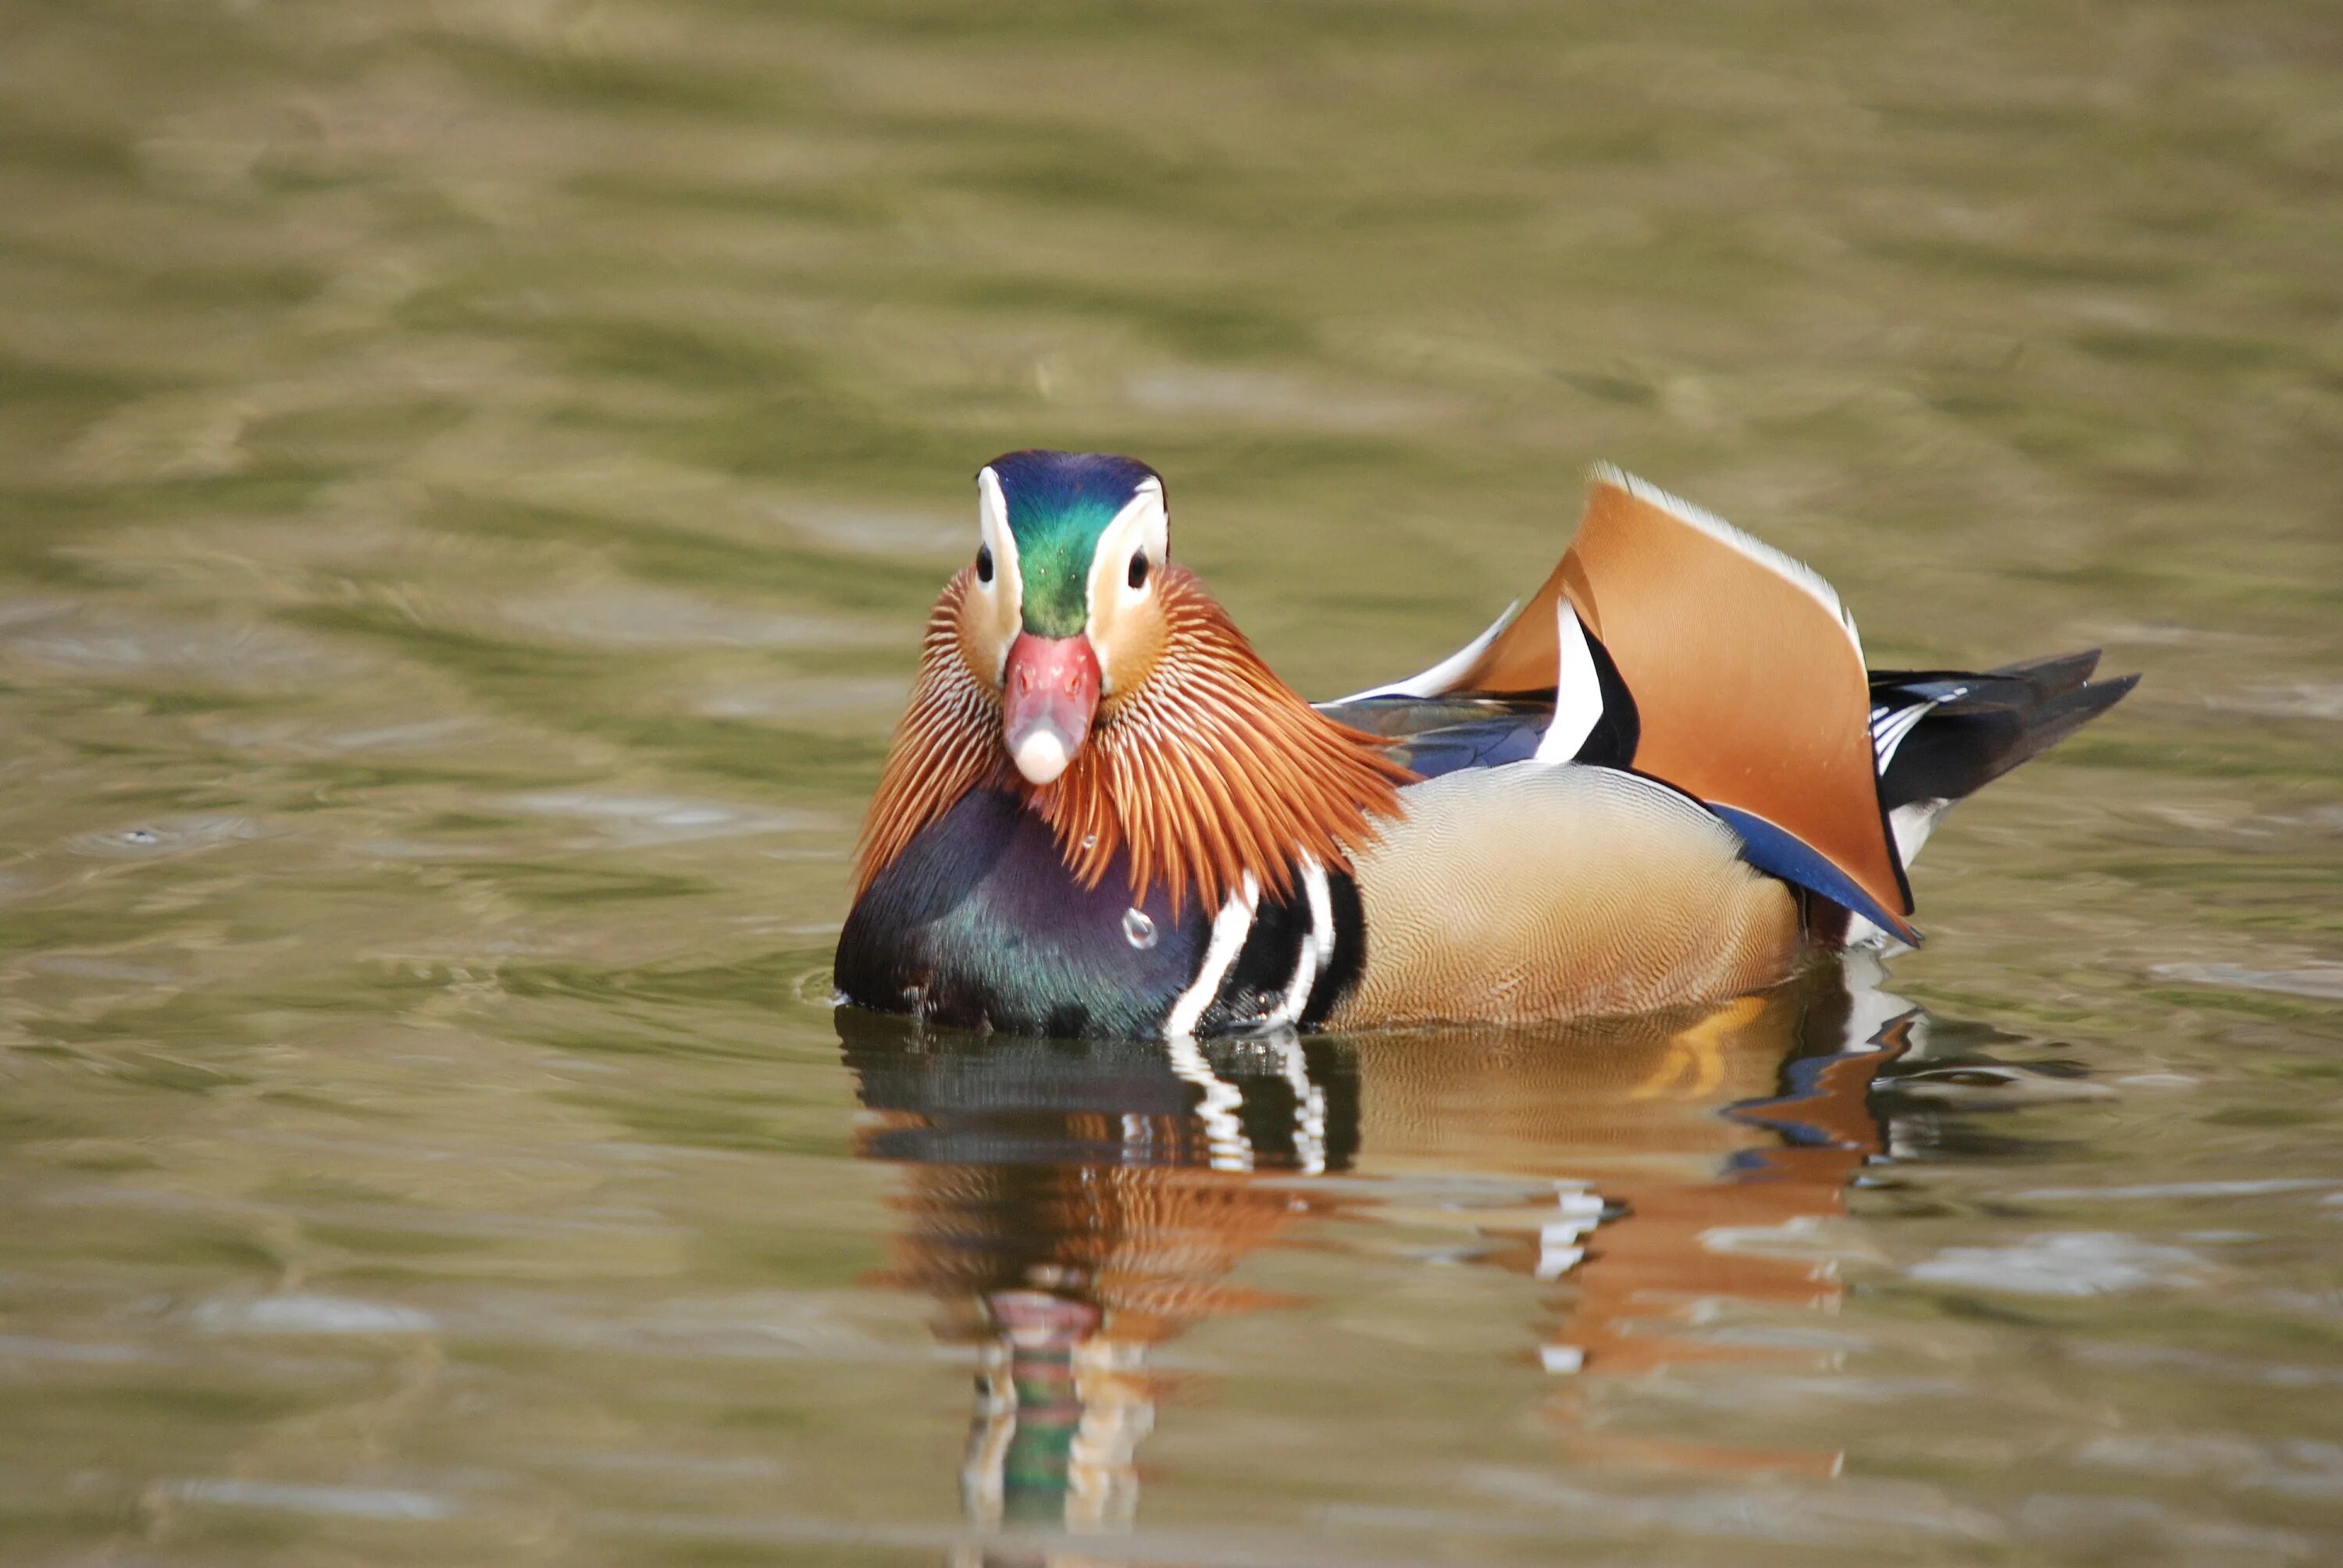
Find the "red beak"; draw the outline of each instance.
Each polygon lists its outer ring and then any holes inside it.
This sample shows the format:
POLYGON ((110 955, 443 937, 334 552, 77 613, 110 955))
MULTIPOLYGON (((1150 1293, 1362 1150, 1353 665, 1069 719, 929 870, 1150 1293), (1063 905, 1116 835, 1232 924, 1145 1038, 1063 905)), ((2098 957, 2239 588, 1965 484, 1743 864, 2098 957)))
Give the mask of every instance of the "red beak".
POLYGON ((1032 784, 1048 785, 1060 776, 1083 743, 1097 710, 1101 672, 1086 635, 1047 639, 1021 631, 1011 648, 1004 668, 1004 741, 1020 772, 1032 784))

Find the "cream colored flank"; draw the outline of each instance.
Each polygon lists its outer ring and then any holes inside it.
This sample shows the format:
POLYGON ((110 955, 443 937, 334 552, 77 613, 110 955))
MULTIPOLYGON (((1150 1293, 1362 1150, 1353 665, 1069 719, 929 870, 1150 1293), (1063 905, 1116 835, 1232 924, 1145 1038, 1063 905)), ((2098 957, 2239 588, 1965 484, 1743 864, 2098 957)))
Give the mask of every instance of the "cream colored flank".
POLYGON ((1795 969, 1802 949, 1801 921, 1794 893, 1739 859, 1739 839, 1720 820, 1675 792, 1621 771, 1529 761, 1422 781, 1401 791, 1403 816, 1353 858, 1368 938, 1361 982, 1328 1021, 1338 1030, 1457 1020, 1517 1022, 1636 1011, 1724 1000, 1780 981, 1795 969))

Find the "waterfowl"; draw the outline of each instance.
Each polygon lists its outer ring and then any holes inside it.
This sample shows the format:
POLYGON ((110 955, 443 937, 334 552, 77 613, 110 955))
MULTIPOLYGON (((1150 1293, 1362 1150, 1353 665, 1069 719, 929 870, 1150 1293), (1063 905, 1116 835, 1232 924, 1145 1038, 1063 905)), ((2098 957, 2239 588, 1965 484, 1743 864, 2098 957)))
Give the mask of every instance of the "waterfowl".
POLYGON ((1867 670, 1853 618, 1821 576, 1700 508, 1605 465, 1594 469, 1578 533, 1545 583, 1462 649, 1421 674, 1313 706, 1276 678, 1194 576, 1170 559, 1166 487, 1157 471, 1128 457, 1033 450, 1006 454, 979 471, 978 547, 930 611, 912 693, 869 809, 833 973, 843 1001, 942 1025, 1033 1036, 1192 1040, 1262 1031, 1626 1014, 1722 1000, 1780 982, 1814 954, 1856 943, 1916 942, 1907 866, 1950 805, 2068 735, 2128 692, 2137 677, 2095 681, 2096 650, 1972 672, 1867 670))

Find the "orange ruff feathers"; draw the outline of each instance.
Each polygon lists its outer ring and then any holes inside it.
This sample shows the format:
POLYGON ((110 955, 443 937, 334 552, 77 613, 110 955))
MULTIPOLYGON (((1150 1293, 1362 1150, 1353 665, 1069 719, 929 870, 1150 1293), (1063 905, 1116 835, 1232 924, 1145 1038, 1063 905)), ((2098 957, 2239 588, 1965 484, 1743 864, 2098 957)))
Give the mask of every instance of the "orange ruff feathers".
POLYGON ((1162 883, 1176 918, 1191 893, 1214 910, 1252 874, 1262 890, 1286 893, 1293 862, 1304 855, 1347 870, 1350 852, 1374 836, 1374 819, 1397 813, 1397 789, 1414 776, 1383 754, 1386 741, 1322 717, 1270 670, 1190 571, 1167 565, 1159 589, 1169 628, 1161 658, 1135 690, 1109 697, 1084 747, 1055 783, 1033 787, 1012 768, 1001 740, 1001 697, 972 676, 960 647, 960 605, 970 575, 965 568, 944 589, 930 617, 912 699, 898 731, 863 829, 857 862, 857 897, 918 835, 973 788, 1013 789, 1051 827, 1068 867, 1086 887, 1095 887, 1126 845, 1133 895, 1162 883))

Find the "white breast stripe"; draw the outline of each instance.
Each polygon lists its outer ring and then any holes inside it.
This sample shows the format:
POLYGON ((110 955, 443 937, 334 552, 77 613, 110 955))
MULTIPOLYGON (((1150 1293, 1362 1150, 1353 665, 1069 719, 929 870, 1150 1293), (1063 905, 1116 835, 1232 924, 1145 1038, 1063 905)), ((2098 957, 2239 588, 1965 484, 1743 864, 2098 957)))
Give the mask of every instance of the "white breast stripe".
POLYGON ((1239 890, 1232 894, 1215 918, 1206 954, 1193 984, 1179 997, 1167 1016, 1163 1028, 1167 1040, 1187 1040, 1218 992, 1222 983, 1249 935, 1258 905, 1259 885, 1256 878, 1248 871, 1239 890))
POLYGON ((1311 919, 1311 940, 1317 952, 1320 968, 1331 965, 1337 937, 1328 879, 1322 865, 1312 857, 1303 857, 1302 865, 1311 919))
POLYGON ((1558 598, 1556 613, 1559 652, 1554 716, 1534 754, 1538 761, 1567 762, 1576 755, 1604 711, 1601 686, 1584 628, 1569 600, 1558 598))
POLYGON ((1311 924, 1298 946, 1294 971, 1282 1001, 1264 1022, 1264 1028, 1273 1029, 1296 1023, 1308 1004, 1319 972, 1331 956, 1332 939, 1330 897, 1323 869, 1313 857, 1304 857, 1301 863, 1311 924))

